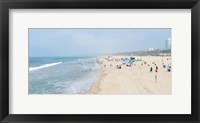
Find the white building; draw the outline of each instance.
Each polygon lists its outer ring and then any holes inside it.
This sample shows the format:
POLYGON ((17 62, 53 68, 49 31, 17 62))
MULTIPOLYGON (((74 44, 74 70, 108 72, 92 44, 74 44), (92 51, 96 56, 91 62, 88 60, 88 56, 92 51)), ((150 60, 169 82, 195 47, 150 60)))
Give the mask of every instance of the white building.
POLYGON ((166 40, 165 49, 170 50, 171 48, 171 38, 169 38, 166 40))
POLYGON ((154 48, 149 48, 148 51, 154 51, 154 48))

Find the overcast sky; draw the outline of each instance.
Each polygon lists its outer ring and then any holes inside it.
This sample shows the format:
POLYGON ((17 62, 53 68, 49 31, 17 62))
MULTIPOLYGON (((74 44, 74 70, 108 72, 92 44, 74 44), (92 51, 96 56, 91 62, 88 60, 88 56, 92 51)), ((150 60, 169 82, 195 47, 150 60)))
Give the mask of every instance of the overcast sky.
POLYGON ((29 29, 29 57, 37 57, 60 56, 87 56, 100 55, 110 53, 115 53, 131 51, 135 51, 146 50, 149 48, 158 48, 165 49, 165 41, 169 38, 171 38, 171 29, 29 29))

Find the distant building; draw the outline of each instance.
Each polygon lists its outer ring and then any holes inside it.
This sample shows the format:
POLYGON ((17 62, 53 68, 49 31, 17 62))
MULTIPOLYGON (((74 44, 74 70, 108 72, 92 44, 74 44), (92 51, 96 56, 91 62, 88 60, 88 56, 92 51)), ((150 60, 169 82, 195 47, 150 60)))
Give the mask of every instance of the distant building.
POLYGON ((154 51, 154 48, 149 48, 148 51, 154 51))
POLYGON ((154 48, 150 48, 146 51, 158 51, 162 49, 154 48))
POLYGON ((172 49, 171 48, 171 38, 168 38, 166 41, 165 45, 165 49, 168 50, 172 49))

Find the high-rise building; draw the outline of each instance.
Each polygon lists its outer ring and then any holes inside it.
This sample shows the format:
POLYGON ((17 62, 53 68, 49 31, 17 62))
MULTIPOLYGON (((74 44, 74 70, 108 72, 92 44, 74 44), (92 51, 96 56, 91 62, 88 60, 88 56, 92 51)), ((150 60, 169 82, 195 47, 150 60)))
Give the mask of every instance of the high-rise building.
POLYGON ((166 41, 165 45, 165 49, 168 50, 172 49, 171 48, 171 38, 168 38, 166 41))

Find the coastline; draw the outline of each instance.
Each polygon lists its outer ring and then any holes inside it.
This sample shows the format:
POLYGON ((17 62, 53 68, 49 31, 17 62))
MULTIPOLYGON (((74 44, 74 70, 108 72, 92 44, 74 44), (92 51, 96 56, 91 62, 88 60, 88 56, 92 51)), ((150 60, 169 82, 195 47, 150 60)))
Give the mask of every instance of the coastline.
POLYGON ((95 82, 94 83, 91 87, 92 88, 88 88, 90 89, 86 91, 85 94, 98 94, 99 91, 101 91, 100 85, 101 83, 101 79, 104 78, 105 75, 102 75, 101 72, 101 67, 99 71, 98 72, 99 77, 100 76, 98 80, 95 82))
POLYGON ((116 59, 119 59, 129 57, 127 56, 112 56, 112 60, 110 60, 108 56, 106 56, 98 59, 99 65, 100 67, 98 72, 99 78, 92 86, 89 90, 84 93, 87 94, 101 94, 105 95, 109 94, 114 95, 126 94, 139 95, 170 95, 172 92, 171 76, 171 72, 167 72, 167 68, 162 68, 163 63, 172 65, 171 64, 171 57, 167 56, 166 57, 156 56, 139 56, 139 58, 143 61, 140 61, 134 62, 132 66, 128 66, 124 65, 121 61, 116 61, 116 59), (155 82, 155 72, 149 72, 149 68, 152 67, 155 69, 155 63, 156 63, 159 69, 157 70, 159 71, 156 76, 157 76, 157 80, 155 82), (116 67, 117 65, 121 65, 121 69, 117 69, 116 67), (153 64, 151 63, 156 62, 153 64))

